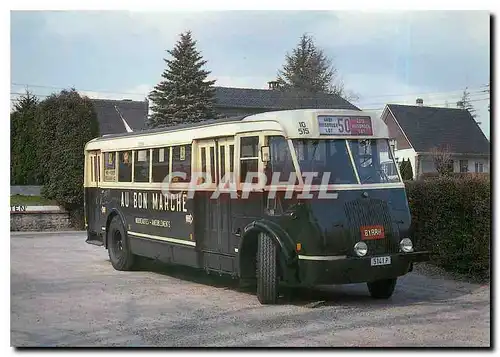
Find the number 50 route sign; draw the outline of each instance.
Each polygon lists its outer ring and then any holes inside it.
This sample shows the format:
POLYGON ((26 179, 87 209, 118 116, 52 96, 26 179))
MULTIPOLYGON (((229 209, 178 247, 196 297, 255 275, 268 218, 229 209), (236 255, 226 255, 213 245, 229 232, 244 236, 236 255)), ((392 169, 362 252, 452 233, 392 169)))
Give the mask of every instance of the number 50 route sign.
POLYGON ((332 116, 320 115, 318 117, 319 131, 320 135, 373 135, 372 123, 370 117, 360 117, 332 116))

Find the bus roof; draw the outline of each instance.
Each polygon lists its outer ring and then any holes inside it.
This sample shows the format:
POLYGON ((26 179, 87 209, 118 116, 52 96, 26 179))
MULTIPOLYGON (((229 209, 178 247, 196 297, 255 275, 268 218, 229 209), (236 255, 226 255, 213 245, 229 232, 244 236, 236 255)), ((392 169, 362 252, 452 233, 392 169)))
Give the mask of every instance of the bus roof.
POLYGON ((273 132, 278 135, 283 135, 288 138, 312 139, 379 138, 390 138, 386 124, 376 115, 362 111, 354 110, 320 109, 297 109, 293 110, 273 111, 250 115, 211 120, 207 120, 200 122, 139 131, 135 132, 106 135, 93 139, 87 143, 86 150, 116 150, 147 146, 173 145, 190 143, 194 140, 228 136, 233 136, 239 133, 261 131, 273 132), (328 133, 320 128, 326 122, 330 123, 344 117, 360 118, 362 126, 369 122, 371 134, 357 134, 343 135, 336 130, 335 134, 328 133))

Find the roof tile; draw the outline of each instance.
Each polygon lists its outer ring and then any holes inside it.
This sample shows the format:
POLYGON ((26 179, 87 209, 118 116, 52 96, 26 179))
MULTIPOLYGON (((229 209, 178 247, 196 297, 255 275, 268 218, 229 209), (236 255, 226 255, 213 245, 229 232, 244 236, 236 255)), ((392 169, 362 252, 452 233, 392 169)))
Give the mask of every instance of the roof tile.
POLYGON ((389 104, 388 107, 409 139, 412 146, 418 152, 428 152, 434 147, 444 145, 449 145, 452 152, 466 154, 490 154, 490 143, 478 125, 468 111, 460 109, 453 108, 431 107, 389 104))

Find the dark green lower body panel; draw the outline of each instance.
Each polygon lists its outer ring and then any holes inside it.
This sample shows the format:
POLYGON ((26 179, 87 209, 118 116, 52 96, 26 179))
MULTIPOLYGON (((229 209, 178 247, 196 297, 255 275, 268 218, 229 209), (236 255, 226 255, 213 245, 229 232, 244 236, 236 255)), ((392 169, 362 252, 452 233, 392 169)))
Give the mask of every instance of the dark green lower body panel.
POLYGON ((342 258, 334 260, 299 260, 299 273, 301 284, 310 286, 317 285, 339 284, 362 283, 384 279, 394 278, 404 275, 410 271, 414 262, 427 261, 429 256, 428 252, 416 252, 412 253, 386 254, 391 256, 391 265, 371 266, 371 256, 367 257, 362 257, 342 258))

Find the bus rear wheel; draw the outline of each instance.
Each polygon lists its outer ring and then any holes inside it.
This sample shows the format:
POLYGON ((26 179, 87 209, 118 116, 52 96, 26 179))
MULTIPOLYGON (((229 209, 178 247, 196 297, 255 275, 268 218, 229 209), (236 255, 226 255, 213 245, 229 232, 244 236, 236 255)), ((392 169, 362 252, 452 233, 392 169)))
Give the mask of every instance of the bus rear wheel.
POLYGON ((278 297, 278 285, 277 262, 277 249, 275 244, 270 236, 264 233, 260 233, 258 238, 257 261, 257 295, 258 299, 261 304, 276 304, 278 297))
POLYGON ((387 299, 392 296, 396 286, 397 278, 379 280, 372 282, 368 282, 367 284, 371 297, 377 299, 387 299))
POLYGON ((108 231, 108 252, 111 263, 114 269, 121 271, 126 271, 131 270, 134 264, 134 256, 131 251, 125 230, 122 222, 119 216, 114 216, 110 224, 108 231))

